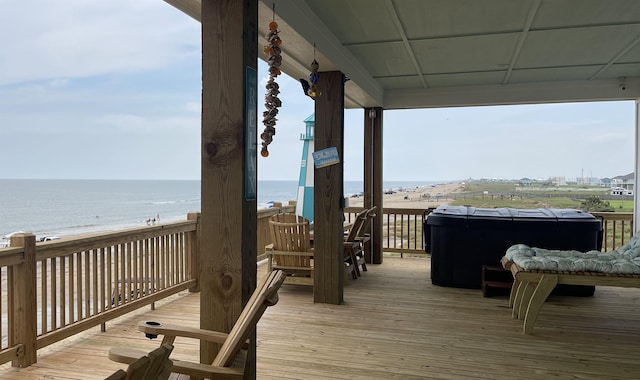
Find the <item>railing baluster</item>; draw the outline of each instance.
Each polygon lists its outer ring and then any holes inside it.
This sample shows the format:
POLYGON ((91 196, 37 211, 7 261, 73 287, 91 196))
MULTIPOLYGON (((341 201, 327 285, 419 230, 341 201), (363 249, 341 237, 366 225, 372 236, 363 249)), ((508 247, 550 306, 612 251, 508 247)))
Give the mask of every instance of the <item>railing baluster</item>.
POLYGON ((50 281, 51 285, 50 293, 51 295, 51 318, 50 316, 51 324, 50 331, 56 330, 58 327, 58 296, 57 265, 59 258, 52 258, 50 263, 51 265, 50 271, 51 277, 50 281))
POLYGON ((611 249, 616 249, 614 248, 618 245, 617 242, 617 229, 618 221, 616 220, 612 220, 611 223, 612 227, 611 240, 611 249))
POLYGON ((390 236, 391 236, 389 228, 390 228, 390 214, 386 214, 387 219, 386 222, 387 229, 386 232, 386 245, 388 248, 390 241, 390 236))
POLYGON ((404 253, 402 250, 404 247, 404 243, 403 239, 404 233, 404 214, 401 214, 400 217, 400 244, 401 252, 401 256, 402 258, 404 253))
POLYGON ((181 273, 180 262, 180 253, 182 249, 181 243, 183 234, 175 234, 174 237, 174 256, 173 254, 174 260, 174 283, 176 284, 180 282, 181 273))
POLYGON ((161 272, 160 270, 161 282, 161 289, 166 288, 166 283, 168 275, 167 261, 167 236, 159 236, 160 243, 160 247, 159 251, 161 266, 160 265, 161 272))
POLYGON ((40 308, 41 312, 40 319, 40 334, 47 332, 48 305, 48 289, 47 282, 48 278, 47 273, 47 260, 42 260, 39 264, 40 269, 39 272, 41 277, 40 294, 40 308))
POLYGON ((127 267, 126 270, 129 286, 127 293, 128 299, 128 303, 136 299, 136 293, 138 289, 138 281, 141 281, 137 277, 133 269, 133 242, 129 242, 125 244, 126 258, 126 263, 127 267))
MULTIPOLYGON (((3 285, 2 287, 3 282, 3 279, 7 278, 5 272, 6 274, 7 267, 0 267, 0 295, 4 295, 3 285)), ((3 324, 0 319, 0 350, 7 348, 7 347, 8 346, 3 343, 5 334, 3 328, 3 324)), ((4 315, 3 311, 4 309, 4 305, 6 298, 4 297, 0 297, 0 316, 4 315)))
POLYGON ((154 273, 154 279, 155 287, 154 292, 162 289, 161 280, 161 267, 162 263, 160 257, 161 256, 160 251, 160 237, 157 237, 153 239, 154 241, 154 269, 153 267, 154 273))
MULTIPOLYGON (((5 294, 3 288, 2 283, 3 285, 3 279, 7 279, 6 275, 7 267, 0 267, 0 295, 5 294)), ((7 348, 8 344, 3 344, 5 333, 3 327, 3 323, 0 323, 0 350, 7 348)), ((8 297, 0 297, 0 316, 4 315, 3 309, 5 309, 4 305, 8 297)))
POLYGON ((144 282, 144 278, 140 274, 139 269, 140 271, 139 264, 139 241, 133 241, 132 244, 132 254, 133 276, 138 280, 136 286, 136 293, 134 299, 141 298, 143 296, 142 283, 144 282))
POLYGON ((108 280, 110 289, 109 292, 111 299, 110 303, 112 308, 116 307, 119 303, 118 296, 120 293, 120 285, 118 279, 119 262, 118 253, 118 246, 114 244, 108 248, 108 253, 109 263, 108 268, 110 269, 109 278, 108 280))
POLYGON ((92 284, 93 290, 91 299, 93 302, 92 307, 92 311, 91 315, 96 315, 99 313, 98 302, 100 295, 98 284, 98 249, 92 249, 92 263, 91 267, 92 271, 92 284))
POLYGON ((611 222, 607 219, 605 219, 603 218, 603 250, 604 252, 608 251, 609 224, 611 222))
POLYGON ((67 257, 63 256, 60 259, 60 265, 59 269, 60 275, 60 320, 59 327, 61 328, 65 326, 67 321, 66 304, 67 306, 66 297, 66 261, 67 257))
POLYGON ((129 292, 128 291, 129 287, 126 282, 126 256, 125 251, 126 253, 126 247, 124 243, 118 245, 119 253, 120 266, 119 267, 119 275, 118 279, 121 284, 119 296, 121 297, 122 301, 121 303, 124 304, 128 301, 128 296, 129 292))
POLYGON ((83 273, 82 274, 83 262, 83 255, 82 251, 77 253, 76 276, 77 280, 76 281, 76 289, 75 293, 76 301, 76 308, 75 312, 76 318, 76 322, 83 319, 82 309, 83 305, 82 295, 83 273))
POLYGON ((178 246, 179 238, 180 234, 172 234, 171 237, 172 245, 171 243, 172 261, 172 269, 173 273, 172 277, 173 281, 172 281, 171 285, 177 284, 178 282, 179 271, 177 263, 178 246))

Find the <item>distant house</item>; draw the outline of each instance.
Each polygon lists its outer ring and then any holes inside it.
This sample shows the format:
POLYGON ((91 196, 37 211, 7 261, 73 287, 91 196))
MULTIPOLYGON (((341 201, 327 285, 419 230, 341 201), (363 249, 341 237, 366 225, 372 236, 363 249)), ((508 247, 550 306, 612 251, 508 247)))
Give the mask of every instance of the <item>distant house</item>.
POLYGON ((550 177, 549 180, 553 186, 566 186, 567 184, 567 182, 565 177, 561 176, 562 177, 550 177))
POLYGON ((612 179, 611 184, 612 187, 619 187, 632 192, 634 191, 635 177, 633 172, 626 175, 617 176, 612 179))
POLYGON ((519 180, 519 184, 524 187, 531 186, 533 184, 533 180, 525 177, 526 178, 522 178, 519 180))

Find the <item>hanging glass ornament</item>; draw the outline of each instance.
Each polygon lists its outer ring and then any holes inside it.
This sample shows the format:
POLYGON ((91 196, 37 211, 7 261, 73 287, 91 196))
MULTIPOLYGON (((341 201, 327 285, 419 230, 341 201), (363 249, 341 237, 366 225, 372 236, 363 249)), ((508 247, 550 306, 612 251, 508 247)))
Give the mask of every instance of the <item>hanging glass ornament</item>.
POLYGON ((310 66, 311 72, 309 76, 309 81, 300 78, 300 82, 303 88, 304 93, 308 96, 314 100, 321 95, 317 88, 317 84, 320 78, 319 69, 319 64, 315 58, 316 49, 314 44, 314 58, 310 66))

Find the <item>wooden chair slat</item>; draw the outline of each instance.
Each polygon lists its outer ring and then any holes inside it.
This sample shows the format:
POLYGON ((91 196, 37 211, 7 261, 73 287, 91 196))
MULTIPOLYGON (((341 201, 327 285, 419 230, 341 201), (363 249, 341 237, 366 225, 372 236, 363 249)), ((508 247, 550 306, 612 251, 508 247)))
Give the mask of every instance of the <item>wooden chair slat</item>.
POLYGON ((311 247, 310 224, 308 220, 301 216, 293 214, 286 213, 282 214, 277 214, 269 218, 269 227, 273 243, 265 250, 269 260, 269 271, 276 269, 283 270, 290 277, 296 277, 296 283, 302 283, 308 285, 313 285, 313 251, 311 247))

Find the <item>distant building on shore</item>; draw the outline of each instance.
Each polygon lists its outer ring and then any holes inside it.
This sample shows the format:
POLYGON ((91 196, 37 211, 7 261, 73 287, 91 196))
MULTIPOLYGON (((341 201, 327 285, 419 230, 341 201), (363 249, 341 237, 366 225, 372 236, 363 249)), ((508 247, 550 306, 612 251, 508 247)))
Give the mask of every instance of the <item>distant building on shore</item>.
POLYGON ((566 178, 563 176, 559 177, 550 177, 549 179, 550 183, 554 186, 566 186, 567 184, 566 178))
POLYGON ((617 176, 612 179, 611 184, 612 187, 622 188, 623 189, 629 191, 633 194, 635 182, 635 176, 633 172, 626 175, 617 176))

